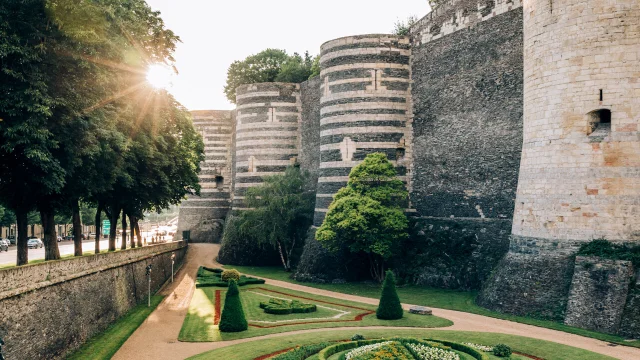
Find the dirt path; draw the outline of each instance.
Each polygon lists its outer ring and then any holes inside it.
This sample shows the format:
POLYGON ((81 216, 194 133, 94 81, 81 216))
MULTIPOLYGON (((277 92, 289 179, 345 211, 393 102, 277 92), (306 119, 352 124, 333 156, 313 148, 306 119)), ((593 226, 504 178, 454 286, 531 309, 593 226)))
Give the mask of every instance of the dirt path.
MULTIPOLYGON (((241 343, 302 333, 364 329, 355 327, 303 330, 224 342, 206 343, 184 343, 177 340, 183 320, 186 315, 191 297, 195 288, 195 276, 199 266, 216 266, 214 259, 219 249, 219 245, 191 244, 188 253, 186 262, 173 283, 159 292, 167 297, 114 356, 114 360, 183 359, 210 350, 241 343)), ((454 325, 440 330, 452 330, 490 332, 524 336, 558 343, 581 348, 598 353, 625 360, 640 359, 640 349, 621 346, 611 346, 605 342, 568 333, 462 312, 434 308, 434 315, 452 320, 454 325)), ((369 304, 376 305, 378 300, 327 291, 296 284, 267 279, 267 283, 289 289, 369 304)), ((389 327, 367 327, 366 329, 375 329, 379 328, 394 329, 389 327)), ((406 303, 405 308, 412 306, 406 303)))

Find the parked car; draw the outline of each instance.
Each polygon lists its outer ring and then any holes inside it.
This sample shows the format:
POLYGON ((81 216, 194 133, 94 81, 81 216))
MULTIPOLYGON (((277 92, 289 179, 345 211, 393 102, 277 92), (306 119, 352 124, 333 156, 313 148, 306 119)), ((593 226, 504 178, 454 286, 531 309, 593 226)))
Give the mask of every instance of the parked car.
POLYGON ((31 238, 30 240, 29 238, 27 245, 29 249, 34 248, 42 248, 44 245, 42 241, 38 238, 31 238))
POLYGON ((16 237, 14 236, 9 236, 8 238, 10 245, 15 245, 16 243, 16 237))
POLYGON ((8 253, 8 249, 10 244, 9 240, 5 239, 0 239, 0 252, 3 251, 7 251, 8 253))
POLYGON ((96 233, 90 233, 88 238, 91 239, 95 239, 96 237, 96 233))
POLYGON ((62 236, 57 236, 57 241, 60 242, 64 240, 62 236))

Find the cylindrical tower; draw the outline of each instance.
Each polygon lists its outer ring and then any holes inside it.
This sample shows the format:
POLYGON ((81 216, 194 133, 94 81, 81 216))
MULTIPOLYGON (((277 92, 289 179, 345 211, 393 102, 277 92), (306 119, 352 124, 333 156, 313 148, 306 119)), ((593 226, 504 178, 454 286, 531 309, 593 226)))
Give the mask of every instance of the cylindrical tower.
POLYGON ((260 83, 240 86, 236 91, 237 108, 235 146, 235 169, 233 211, 240 211, 246 208, 244 204, 244 194, 247 188, 260 185, 264 176, 284 173, 287 166, 295 163, 299 152, 299 126, 301 109, 299 84, 286 83, 260 83))
POLYGON ((403 179, 407 179, 407 167, 404 160, 411 157, 409 148, 411 132, 410 75, 410 43, 408 38, 394 35, 362 35, 342 38, 330 41, 321 46, 321 129, 320 166, 314 223, 315 227, 321 225, 334 194, 347 183, 350 170, 362 161, 367 154, 375 152, 383 152, 396 164, 399 174, 403 179))
POLYGON ((581 243, 600 238, 616 241, 640 241, 640 31, 640 2, 608 0, 524 0, 524 138, 510 251, 500 268, 483 294, 483 302, 489 306, 516 313, 547 312, 547 307, 560 305, 565 301, 573 265, 569 259, 581 243))

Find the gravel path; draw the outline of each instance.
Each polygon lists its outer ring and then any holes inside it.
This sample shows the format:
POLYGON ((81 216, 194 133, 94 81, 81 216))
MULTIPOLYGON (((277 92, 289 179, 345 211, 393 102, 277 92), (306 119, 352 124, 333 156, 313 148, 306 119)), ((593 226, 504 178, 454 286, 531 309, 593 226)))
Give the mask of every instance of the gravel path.
MULTIPOLYGON (((177 339, 192 296, 195 288, 195 278, 198 267, 202 265, 211 267, 220 266, 214 261, 220 245, 200 244, 190 244, 186 262, 176 277, 174 283, 166 286, 159 293, 167 297, 149 317, 125 343, 112 359, 119 360, 140 360, 183 359, 210 350, 241 343, 302 333, 348 330, 356 331, 361 328, 354 327, 304 330, 231 341, 208 343, 191 343, 179 342, 177 339)), ((624 360, 640 359, 640 349, 622 346, 611 346, 609 343, 568 333, 462 312, 440 309, 433 309, 434 315, 448 319, 454 322, 453 326, 441 329, 468 331, 491 332, 522 336, 549 341, 576 347, 624 360)), ((369 304, 376 305, 378 300, 327 291, 296 284, 267 279, 267 283, 289 289, 369 304)), ((394 329, 389 327, 368 327, 365 329, 394 329)), ((407 309, 412 305, 404 304, 407 309)))

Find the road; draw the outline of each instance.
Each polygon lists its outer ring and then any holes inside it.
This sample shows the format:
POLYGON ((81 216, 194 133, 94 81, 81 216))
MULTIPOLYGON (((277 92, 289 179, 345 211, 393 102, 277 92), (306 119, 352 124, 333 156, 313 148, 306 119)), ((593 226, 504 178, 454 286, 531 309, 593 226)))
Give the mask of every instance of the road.
MULTIPOLYGON (((0 267, 4 265, 15 264, 17 256, 17 250, 15 244, 9 247, 9 252, 0 252, 0 267)), ((67 241, 63 241, 58 243, 60 254, 62 256, 72 254, 74 254, 74 245, 72 239, 67 241)), ((28 249, 28 256, 29 260, 44 259, 45 256, 44 247, 37 249, 28 249)), ((83 242, 83 252, 95 251, 95 240, 87 240, 83 242)), ((100 250, 108 249, 108 239, 100 240, 100 250)), ((117 238, 116 246, 119 250, 121 243, 121 238, 117 238)))

